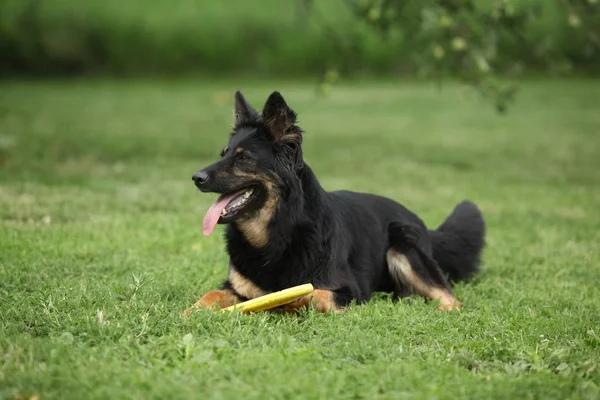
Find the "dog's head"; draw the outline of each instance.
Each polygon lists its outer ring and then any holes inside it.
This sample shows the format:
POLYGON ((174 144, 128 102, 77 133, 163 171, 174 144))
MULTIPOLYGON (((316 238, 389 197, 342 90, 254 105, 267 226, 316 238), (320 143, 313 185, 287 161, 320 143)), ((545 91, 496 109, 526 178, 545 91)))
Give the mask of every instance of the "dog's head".
POLYGON ((227 144, 222 150, 220 160, 200 170, 193 175, 194 184, 203 192, 217 193, 221 195, 208 211, 204 219, 203 228, 204 235, 210 235, 217 223, 224 224, 240 221, 248 229, 267 223, 289 180, 295 178, 303 165, 301 145, 302 141, 302 131, 296 124, 296 115, 288 106, 279 92, 273 92, 267 100, 261 115, 247 103, 240 91, 235 93, 235 116, 234 129, 227 144))

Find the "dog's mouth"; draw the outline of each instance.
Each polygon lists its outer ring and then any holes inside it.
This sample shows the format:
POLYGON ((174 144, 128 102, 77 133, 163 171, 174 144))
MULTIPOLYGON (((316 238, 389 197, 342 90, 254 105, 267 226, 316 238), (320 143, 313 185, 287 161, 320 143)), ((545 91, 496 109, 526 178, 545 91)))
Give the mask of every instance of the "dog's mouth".
POLYGON ((263 191, 258 183, 233 192, 222 194, 217 200, 209 209, 206 214, 203 223, 203 235, 208 236, 211 234, 218 223, 223 224, 233 221, 240 216, 257 208, 261 201, 263 191))

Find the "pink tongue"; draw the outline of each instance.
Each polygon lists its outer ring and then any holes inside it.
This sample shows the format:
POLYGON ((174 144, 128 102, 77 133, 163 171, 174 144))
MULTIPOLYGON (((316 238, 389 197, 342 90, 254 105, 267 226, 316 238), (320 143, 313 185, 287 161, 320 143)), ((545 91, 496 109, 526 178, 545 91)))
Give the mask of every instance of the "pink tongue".
POLYGON ((218 221, 223 210, 232 199, 236 197, 240 193, 236 193, 231 195, 226 196, 222 196, 211 206, 207 212, 203 221, 203 234, 208 237, 213 231, 218 221))

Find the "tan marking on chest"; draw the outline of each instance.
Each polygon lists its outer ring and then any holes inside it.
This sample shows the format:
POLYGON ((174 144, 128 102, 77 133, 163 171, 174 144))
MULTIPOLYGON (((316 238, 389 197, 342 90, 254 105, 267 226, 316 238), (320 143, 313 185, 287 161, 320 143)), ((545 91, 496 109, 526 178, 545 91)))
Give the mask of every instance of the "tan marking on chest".
POLYGON ((269 233, 268 226, 275 212, 275 209, 280 197, 279 196, 274 189, 274 185, 270 182, 265 184, 268 198, 262 208, 256 212, 256 214, 241 219, 235 222, 238 228, 251 245, 256 248, 263 248, 269 243, 269 233))
POLYGON ((256 298, 267 294, 267 292, 262 289, 250 280, 242 275, 232 266, 230 266, 229 273, 229 281, 233 287, 234 291, 243 296, 250 299, 256 298))

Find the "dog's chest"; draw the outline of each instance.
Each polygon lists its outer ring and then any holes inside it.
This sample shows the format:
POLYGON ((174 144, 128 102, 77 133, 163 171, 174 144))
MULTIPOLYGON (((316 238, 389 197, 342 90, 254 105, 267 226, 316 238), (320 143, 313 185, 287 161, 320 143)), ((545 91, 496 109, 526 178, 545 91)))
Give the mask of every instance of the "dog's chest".
POLYGON ((237 231, 230 231, 228 238, 228 251, 230 258, 229 275, 228 280, 234 291, 243 296, 250 299, 305 283, 314 283, 315 277, 312 266, 317 265, 323 267, 323 263, 318 260, 309 260, 314 249, 307 253, 303 251, 304 246, 295 246, 294 252, 286 252, 277 256, 270 254, 267 258, 263 250, 258 250, 250 246, 237 231))
POLYGON ((230 265, 229 271, 229 275, 228 279, 234 291, 243 296, 250 299, 262 296, 268 293, 256 283, 252 280, 243 274, 238 271, 233 265, 230 265))
POLYGON ((229 274, 228 279, 234 291, 246 298, 250 299, 262 296, 266 294, 285 289, 303 283, 309 283, 313 281, 307 277, 302 280, 293 269, 289 268, 290 264, 282 265, 273 268, 269 268, 265 265, 255 266, 244 264, 237 266, 232 262, 229 267, 229 274))

